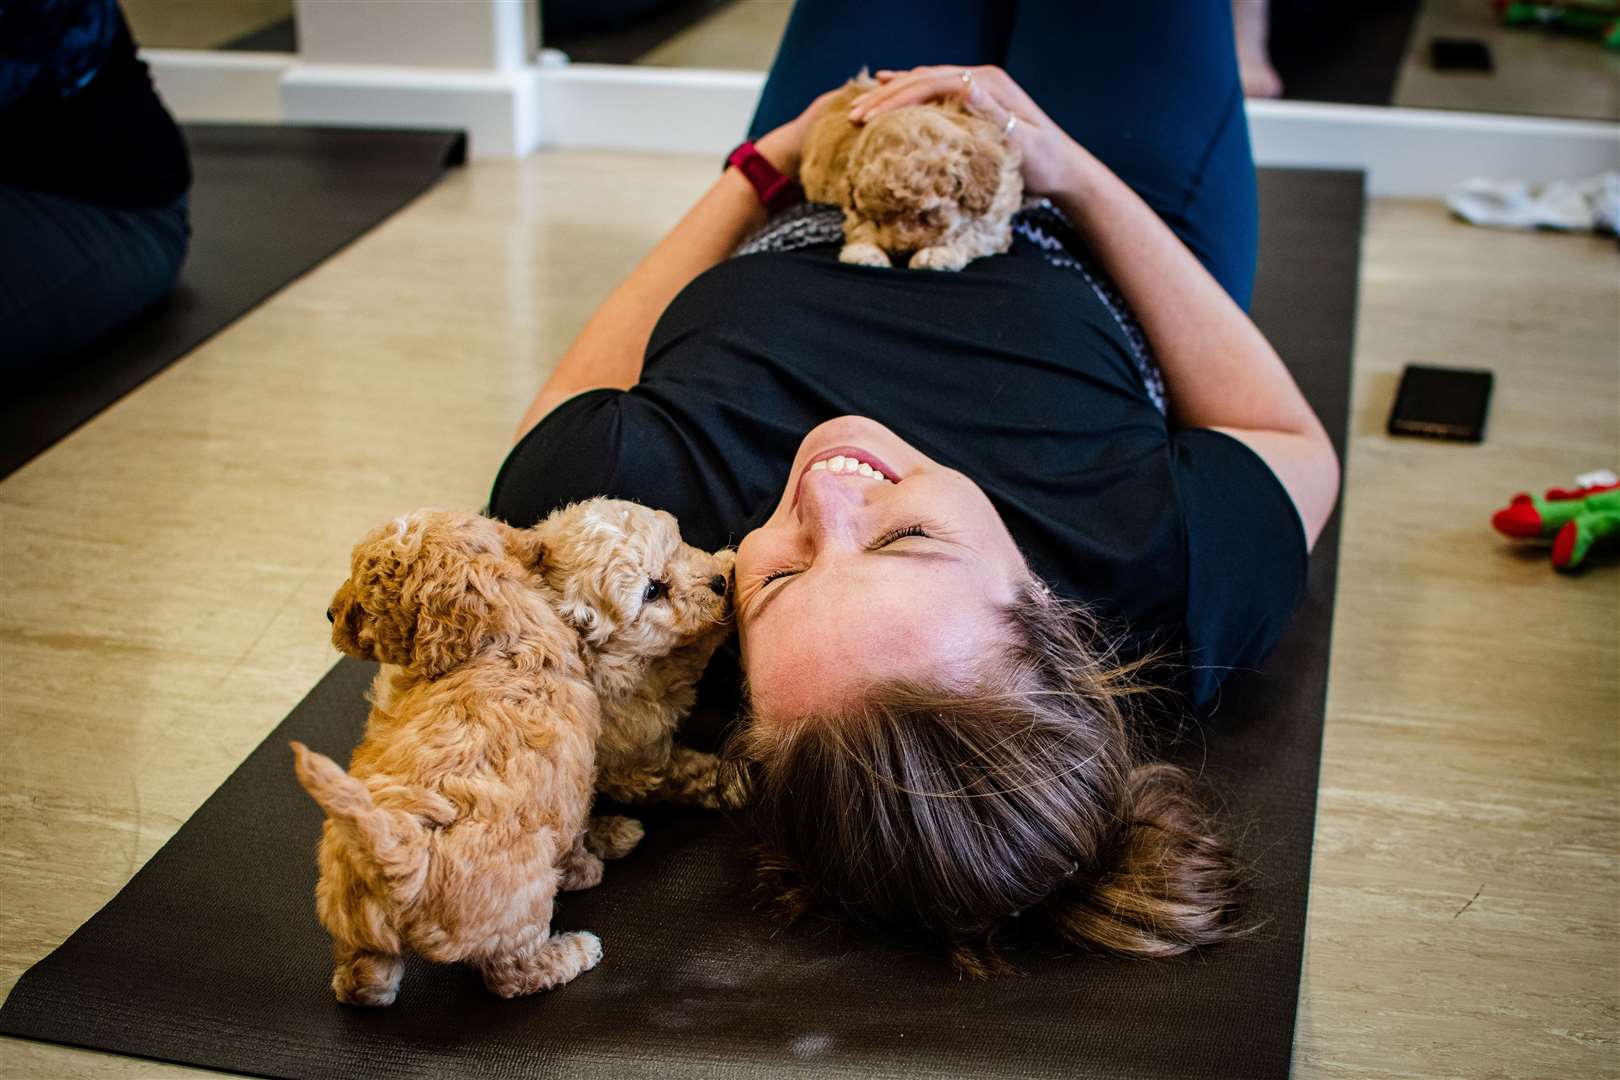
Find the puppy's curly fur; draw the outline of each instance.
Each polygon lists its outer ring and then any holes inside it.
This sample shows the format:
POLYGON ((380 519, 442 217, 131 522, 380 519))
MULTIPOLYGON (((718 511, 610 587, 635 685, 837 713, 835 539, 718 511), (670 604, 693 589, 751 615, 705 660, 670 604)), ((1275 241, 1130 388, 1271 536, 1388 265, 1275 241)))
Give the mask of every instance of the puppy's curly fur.
MULTIPOLYGON (((576 634, 554 611, 541 588, 539 536, 470 514, 421 511, 369 533, 353 550, 350 578, 338 589, 330 609, 334 644, 343 652, 387 665, 374 686, 367 729, 346 773, 329 759, 293 742, 298 780, 327 813, 318 855, 317 912, 334 943, 333 991, 343 1003, 386 1006, 395 1000, 407 950, 431 960, 473 964, 492 992, 507 998, 558 986, 597 964, 602 943, 590 932, 550 933, 555 893, 598 884, 603 864, 584 847, 601 715, 576 634)), ((599 826, 607 849, 627 837, 612 821, 599 826)))
POLYGON ((674 516, 628 501, 596 498, 559 509, 534 528, 547 549, 540 572, 559 612, 577 629, 583 641, 586 663, 602 706, 602 732, 598 747, 597 790, 621 802, 673 801, 716 808, 733 801, 721 784, 717 758, 673 743, 675 730, 694 705, 697 679, 730 629, 729 589, 734 553, 726 549, 711 555, 683 542, 674 516))
POLYGON ((974 258, 1007 251, 1011 243, 1011 218, 1022 202, 1021 155, 994 123, 956 100, 894 109, 857 126, 847 116, 853 98, 878 84, 863 74, 846 85, 830 102, 807 136, 799 172, 807 199, 843 207, 845 244, 839 260, 860 265, 891 266, 891 256, 910 252, 909 267, 958 271, 974 258))

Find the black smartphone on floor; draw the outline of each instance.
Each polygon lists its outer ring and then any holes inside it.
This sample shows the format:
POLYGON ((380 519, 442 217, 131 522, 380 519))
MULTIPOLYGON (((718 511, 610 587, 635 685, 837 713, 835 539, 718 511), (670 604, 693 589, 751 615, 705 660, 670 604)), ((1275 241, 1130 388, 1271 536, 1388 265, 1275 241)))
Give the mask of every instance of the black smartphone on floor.
POLYGON ((1431 63, 1435 70, 1491 73, 1494 69, 1492 54, 1488 46, 1484 41, 1477 39, 1435 37, 1430 40, 1431 63))
POLYGON ((1490 370, 1439 367, 1408 364, 1403 373, 1388 424, 1388 433, 1472 442, 1483 441, 1494 376, 1490 370))

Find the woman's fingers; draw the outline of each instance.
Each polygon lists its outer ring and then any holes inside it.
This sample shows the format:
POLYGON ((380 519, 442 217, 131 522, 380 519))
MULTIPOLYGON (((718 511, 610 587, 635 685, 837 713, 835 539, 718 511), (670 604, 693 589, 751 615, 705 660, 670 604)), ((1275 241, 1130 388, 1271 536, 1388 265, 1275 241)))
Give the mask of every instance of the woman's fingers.
POLYGON ((919 69, 906 73, 868 91, 855 100, 850 111, 851 120, 859 122, 886 111, 955 95, 965 95, 979 81, 974 69, 939 67, 919 69), (964 80, 964 71, 973 77, 964 80))

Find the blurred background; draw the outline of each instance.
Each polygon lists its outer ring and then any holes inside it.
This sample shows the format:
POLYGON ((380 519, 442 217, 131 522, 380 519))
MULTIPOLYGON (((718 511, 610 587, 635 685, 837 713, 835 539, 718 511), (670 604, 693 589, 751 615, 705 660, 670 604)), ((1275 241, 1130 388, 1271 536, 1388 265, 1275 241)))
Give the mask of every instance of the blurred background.
MULTIPOLYGON (((1555 5, 1494 3, 1486 0, 1270 0, 1270 50, 1285 99, 1607 120, 1620 119, 1620 50, 1604 48, 1596 34, 1531 21, 1555 5), (1482 42, 1493 68, 1437 68, 1432 47, 1436 38, 1482 42), (1514 7, 1524 22, 1506 26, 1504 9, 1514 7)), ((542 42, 576 62, 751 71, 767 69, 792 9, 791 0, 545 0, 539 3, 542 42)), ((124 6, 136 38, 144 47, 296 53, 299 36, 293 0, 125 0, 124 6)))

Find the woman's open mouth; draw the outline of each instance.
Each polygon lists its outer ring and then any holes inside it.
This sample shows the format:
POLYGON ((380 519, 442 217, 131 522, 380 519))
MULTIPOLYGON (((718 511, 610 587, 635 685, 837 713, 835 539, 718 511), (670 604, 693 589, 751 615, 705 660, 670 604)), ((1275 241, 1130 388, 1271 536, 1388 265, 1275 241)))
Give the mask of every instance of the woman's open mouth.
POLYGON ((818 453, 807 465, 801 474, 792 504, 797 504, 804 477, 812 471, 825 471, 838 475, 856 476, 883 483, 899 483, 898 479, 890 467, 870 452, 857 447, 839 446, 818 453))

